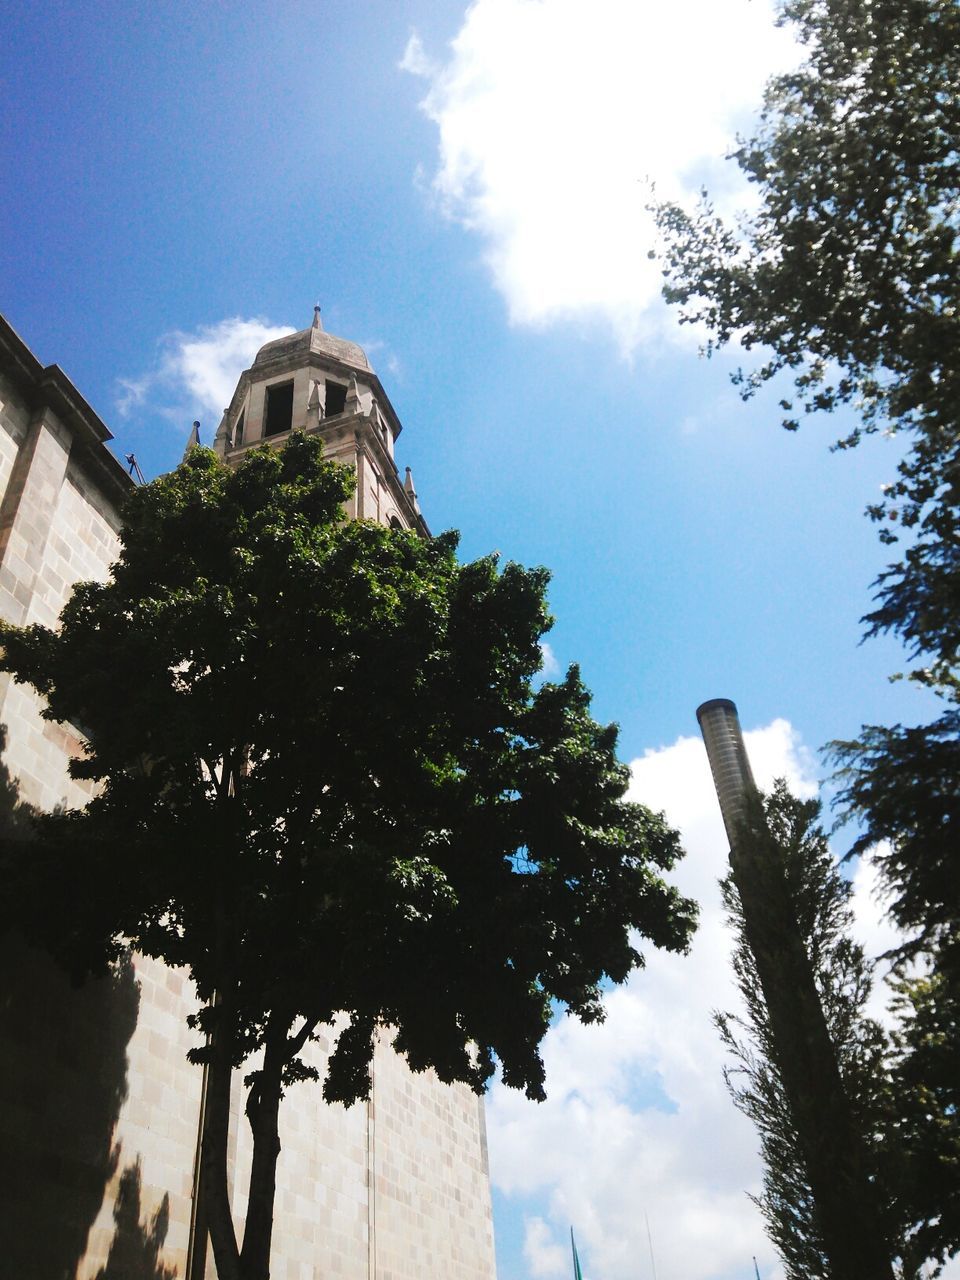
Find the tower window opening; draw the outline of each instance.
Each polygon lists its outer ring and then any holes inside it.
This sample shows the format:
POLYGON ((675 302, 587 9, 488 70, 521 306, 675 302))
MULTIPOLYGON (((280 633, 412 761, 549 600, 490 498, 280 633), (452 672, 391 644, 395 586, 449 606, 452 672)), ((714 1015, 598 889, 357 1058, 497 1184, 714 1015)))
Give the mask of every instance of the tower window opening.
POLYGON ((331 417, 343 413, 345 406, 347 391, 347 386, 330 380, 325 381, 325 398, 326 408, 325 417, 331 417))
POLYGON ((292 423, 294 382, 290 382, 271 385, 266 388, 266 406, 264 436, 270 436, 290 431, 292 423))
POLYGON ((243 440, 245 417, 245 410, 241 410, 234 430, 233 447, 241 447, 243 440))

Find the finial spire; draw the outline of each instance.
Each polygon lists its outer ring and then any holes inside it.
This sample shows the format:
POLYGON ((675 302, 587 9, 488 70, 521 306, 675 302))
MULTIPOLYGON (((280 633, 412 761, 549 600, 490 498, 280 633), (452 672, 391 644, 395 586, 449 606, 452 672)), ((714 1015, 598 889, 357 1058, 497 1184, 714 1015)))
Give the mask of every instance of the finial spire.
POLYGON ((321 330, 323 329, 321 318, 321 307, 319 302, 317 302, 314 307, 314 311, 313 328, 321 330))
POLYGON ((344 407, 344 413, 348 415, 363 412, 363 404, 361 400, 357 380, 355 375, 351 375, 344 407))
POLYGON ((318 380, 313 380, 307 404, 307 430, 318 429, 324 410, 324 406, 321 401, 320 394, 320 384, 318 380))
POLYGON ((191 433, 185 448, 183 456, 183 460, 185 461, 191 450, 200 445, 200 422, 196 419, 192 425, 191 433))

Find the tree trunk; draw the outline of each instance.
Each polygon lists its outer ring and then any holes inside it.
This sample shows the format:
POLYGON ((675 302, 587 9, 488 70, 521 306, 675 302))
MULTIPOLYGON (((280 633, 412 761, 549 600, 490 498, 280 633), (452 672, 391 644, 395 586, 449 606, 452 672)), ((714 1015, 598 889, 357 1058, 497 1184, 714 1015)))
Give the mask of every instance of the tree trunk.
POLYGON ((204 1207, 219 1280, 242 1280, 240 1258, 230 1205, 227 1158, 230 1116, 230 1098, 232 1075, 232 1046, 234 1030, 231 993, 218 1004, 216 1023, 211 1036, 211 1055, 209 1065, 205 1121, 201 1157, 201 1177, 203 1185, 204 1207))
POLYGON ((278 1116, 282 1087, 282 1073, 287 1051, 286 1027, 281 1026, 279 1031, 268 1029, 263 1066, 257 1081, 252 1087, 247 1106, 253 1141, 253 1149, 247 1213, 240 1259, 240 1274, 243 1280, 269 1280, 277 1162, 280 1151, 278 1116))
POLYGON ((803 1154, 824 1247, 835 1280, 893 1280, 893 1271, 868 1170, 863 1139, 851 1112, 809 960, 790 899, 780 849, 767 831, 758 802, 751 825, 743 824, 731 852, 731 871, 740 897, 747 940, 753 952, 769 1018, 774 1053, 803 1154))

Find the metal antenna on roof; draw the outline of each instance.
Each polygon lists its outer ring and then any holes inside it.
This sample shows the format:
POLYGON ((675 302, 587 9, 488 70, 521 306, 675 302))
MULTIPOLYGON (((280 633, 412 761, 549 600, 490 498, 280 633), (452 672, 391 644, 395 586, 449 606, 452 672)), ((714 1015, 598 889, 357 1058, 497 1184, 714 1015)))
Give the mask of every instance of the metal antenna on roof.
POLYGON ((141 485, 146 483, 144 476, 134 454, 130 453, 125 455, 128 466, 128 472, 141 485))
POLYGON ((657 1273, 651 1234, 648 1214, 644 1210, 644 1216, 647 1234, 653 1280, 657 1280, 657 1273))

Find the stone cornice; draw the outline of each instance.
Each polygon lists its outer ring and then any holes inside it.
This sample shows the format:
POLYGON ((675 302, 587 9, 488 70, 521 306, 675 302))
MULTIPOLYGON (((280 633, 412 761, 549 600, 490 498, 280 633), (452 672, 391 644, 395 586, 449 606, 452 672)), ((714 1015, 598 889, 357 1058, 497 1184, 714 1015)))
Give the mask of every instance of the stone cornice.
POLYGON ((60 367, 55 364, 43 366, 7 321, 0 315, 0 364, 20 383, 25 397, 34 409, 49 407, 71 432, 77 452, 83 464, 87 465, 110 497, 119 504, 134 486, 132 479, 106 445, 113 437, 110 430, 60 367))

